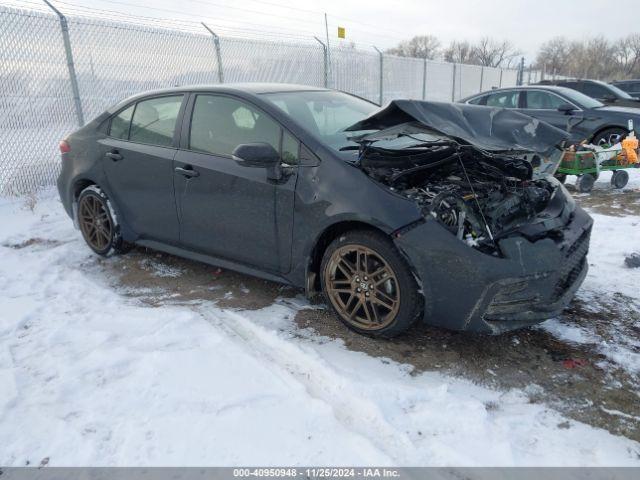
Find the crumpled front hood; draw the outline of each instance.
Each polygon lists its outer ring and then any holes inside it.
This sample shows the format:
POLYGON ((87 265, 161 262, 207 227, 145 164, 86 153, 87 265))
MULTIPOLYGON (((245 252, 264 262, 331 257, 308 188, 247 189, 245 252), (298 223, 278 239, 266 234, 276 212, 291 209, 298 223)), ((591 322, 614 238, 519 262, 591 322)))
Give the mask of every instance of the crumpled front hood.
POLYGON ((511 150, 533 152, 547 156, 551 155, 562 142, 569 138, 569 134, 547 123, 513 110, 474 105, 410 100, 394 100, 380 110, 346 129, 348 131, 375 129, 383 130, 397 125, 416 121, 434 131, 451 137, 484 150, 493 151, 507 151, 511 150))

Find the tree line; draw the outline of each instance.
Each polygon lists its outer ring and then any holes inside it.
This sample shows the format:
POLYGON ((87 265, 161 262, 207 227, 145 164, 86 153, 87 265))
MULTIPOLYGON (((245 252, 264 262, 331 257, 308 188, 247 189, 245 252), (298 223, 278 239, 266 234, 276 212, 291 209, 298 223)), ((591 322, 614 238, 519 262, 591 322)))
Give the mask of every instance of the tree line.
MULTIPOLYGON (((539 47, 534 61, 529 66, 535 69, 544 71, 546 76, 560 75, 578 78, 591 78, 609 81, 617 79, 640 78, 640 34, 632 34, 614 41, 599 36, 578 40, 570 40, 564 37, 555 37, 544 43, 539 47)), ((484 37, 475 42, 456 40, 444 46, 438 38, 432 35, 421 35, 399 43, 396 47, 388 49, 387 53, 400 56, 423 58, 431 60, 442 60, 450 62, 480 65, 490 67, 515 68, 518 64, 523 52, 508 40, 499 40, 489 37, 484 37)))

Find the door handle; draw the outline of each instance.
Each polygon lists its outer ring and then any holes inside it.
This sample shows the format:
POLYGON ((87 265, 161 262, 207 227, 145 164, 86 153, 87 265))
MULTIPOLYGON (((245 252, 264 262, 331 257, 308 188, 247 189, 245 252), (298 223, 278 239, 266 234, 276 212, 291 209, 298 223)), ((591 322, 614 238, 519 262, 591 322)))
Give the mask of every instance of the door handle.
POLYGON ((193 167, 189 166, 185 166, 184 168, 181 167, 177 167, 174 169, 176 173, 178 173, 188 178, 192 178, 197 177, 200 175, 198 171, 194 170, 193 167))
POLYGON ((113 151, 108 152, 104 155, 107 157, 113 160, 114 161, 118 161, 123 159, 123 155, 119 154, 117 150, 113 150, 113 151))

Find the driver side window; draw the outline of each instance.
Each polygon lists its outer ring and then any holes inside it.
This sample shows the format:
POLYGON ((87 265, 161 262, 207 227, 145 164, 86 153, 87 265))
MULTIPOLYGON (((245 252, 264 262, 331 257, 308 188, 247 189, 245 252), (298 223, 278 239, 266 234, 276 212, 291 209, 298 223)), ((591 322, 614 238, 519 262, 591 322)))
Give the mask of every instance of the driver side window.
POLYGON ((526 92, 527 107, 528 109, 547 110, 557 110, 561 106, 568 102, 554 94, 548 92, 531 90, 526 92))
POLYGON ((299 143, 295 138, 283 130, 279 124, 265 113, 249 104, 234 98, 217 95, 200 94, 196 96, 191 119, 191 125, 189 135, 189 149, 203 153, 230 156, 238 145, 249 143, 267 143, 280 153, 283 162, 290 164, 297 164, 299 143))
POLYGON ((247 143, 262 142, 272 145, 276 150, 280 150, 281 127, 276 122, 262 112, 245 103, 230 97, 211 95, 197 95, 193 109, 189 139, 189 148, 199 152, 230 156, 238 145, 247 143))

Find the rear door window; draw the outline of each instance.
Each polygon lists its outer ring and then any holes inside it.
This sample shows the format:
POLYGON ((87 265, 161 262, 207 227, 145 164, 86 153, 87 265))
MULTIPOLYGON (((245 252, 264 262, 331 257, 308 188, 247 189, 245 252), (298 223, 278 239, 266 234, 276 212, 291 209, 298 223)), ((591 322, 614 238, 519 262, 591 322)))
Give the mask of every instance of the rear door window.
POLYGON ((486 97, 486 105, 491 107, 514 108, 518 108, 519 104, 520 91, 505 91, 491 94, 486 97))
POLYGON ((477 105, 485 105, 485 102, 487 97, 486 95, 484 96, 480 96, 472 99, 467 102, 468 104, 477 105))
POLYGON ((183 95, 171 96, 154 98, 138 102, 135 108, 131 125, 129 139, 131 141, 161 146, 171 146, 182 101, 183 95))

